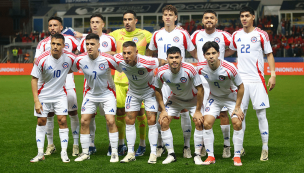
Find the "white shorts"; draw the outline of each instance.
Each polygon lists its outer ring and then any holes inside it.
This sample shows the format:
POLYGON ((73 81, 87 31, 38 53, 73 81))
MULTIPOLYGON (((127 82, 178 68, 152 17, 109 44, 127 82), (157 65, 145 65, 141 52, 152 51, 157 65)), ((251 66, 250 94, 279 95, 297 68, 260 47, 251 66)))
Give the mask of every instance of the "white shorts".
MULTIPOLYGON (((237 93, 231 93, 225 98, 221 97, 217 97, 211 94, 210 95, 207 101, 207 103, 204 108, 204 115, 211 115, 215 117, 216 118, 220 115, 220 111, 221 113, 223 107, 226 107, 226 110, 227 108, 230 115, 230 117, 232 113, 235 108, 236 101, 237 95, 237 93)), ((243 110, 242 106, 241 104, 241 109, 243 110)))
POLYGON ((137 111, 141 111, 140 110, 142 103, 143 102, 144 102, 145 108, 146 111, 155 112, 159 111, 158 110, 158 104, 156 99, 155 94, 154 92, 150 92, 146 94, 141 96, 140 98, 137 96, 132 95, 134 94, 128 93, 127 95, 125 105, 125 112, 137 111))
POLYGON ((197 103, 197 97, 192 98, 194 99, 188 100, 181 100, 177 99, 174 95, 169 97, 167 103, 165 105, 166 110, 169 116, 179 116, 181 110, 186 109, 187 109, 192 117, 195 112, 197 103))
POLYGON ((116 106, 117 104, 115 96, 112 94, 107 94, 109 95, 99 97, 98 100, 90 99, 92 98, 84 97, 82 104, 81 113, 82 114, 95 114, 99 105, 100 109, 103 109, 103 115, 105 114, 116 115, 116 111, 117 107, 116 106))
POLYGON ((268 108, 270 107, 268 94, 267 91, 266 85, 265 85, 262 83, 244 83, 244 87, 245 89, 243 97, 242 102, 244 109, 248 109, 249 101, 250 98, 253 106, 253 108, 255 110, 268 108))
POLYGON ((48 103, 41 102, 43 110, 41 113, 41 114, 36 113, 35 108, 34 106, 34 116, 39 117, 47 117, 48 113, 51 112, 55 112, 56 115, 68 115, 68 110, 67 97, 65 96, 60 99, 60 100, 56 102, 52 102, 48 103))
POLYGON ((76 92, 75 88, 71 88, 73 89, 69 89, 65 90, 67 91, 68 107, 68 111, 74 111, 78 109, 77 103, 77 99, 76 92))

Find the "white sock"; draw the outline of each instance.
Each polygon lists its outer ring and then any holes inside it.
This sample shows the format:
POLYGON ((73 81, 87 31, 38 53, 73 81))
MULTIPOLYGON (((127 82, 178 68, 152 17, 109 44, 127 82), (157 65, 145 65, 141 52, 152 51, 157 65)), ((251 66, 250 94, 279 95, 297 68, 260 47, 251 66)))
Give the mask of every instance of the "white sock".
POLYGON ((71 116, 70 114, 71 128, 73 136, 74 142, 73 144, 75 145, 79 145, 79 122, 78 113, 77 115, 76 115, 71 116))
POLYGON ((93 147, 95 146, 94 142, 95 138, 95 134, 96 128, 95 118, 92 118, 90 122, 90 128, 89 126, 90 130, 90 146, 93 147))
POLYGON ((222 134, 223 132, 224 144, 226 146, 230 146, 230 125, 219 125, 221 126, 222 134))
POLYGON ((69 129, 67 128, 63 129, 59 129, 59 134, 61 143, 61 147, 62 151, 65 151, 66 153, 68 144, 69 136, 69 129))
POLYGON ((207 130, 204 129, 203 132, 204 141, 206 150, 208 154, 208 156, 210 156, 214 157, 214 145, 213 147, 214 141, 214 135, 212 127, 211 129, 207 130))
POLYGON ((195 154, 199 155, 201 154, 201 150, 203 145, 203 130, 199 130, 195 129, 194 136, 194 140, 195 154))
POLYGON ((172 133, 170 127, 169 129, 165 131, 161 131, 161 133, 162 139, 168 152, 168 154, 174 153, 173 142, 173 138, 172 133))
POLYGON ((128 149, 128 153, 134 153, 134 148, 136 137, 136 133, 135 124, 131 125, 127 125, 126 123, 126 136, 128 149))
POLYGON ((53 137, 54 121, 54 116, 52 117, 47 117, 46 129, 48 144, 49 145, 53 144, 53 137))
POLYGON ((46 126, 38 126, 37 124, 36 129, 36 140, 38 151, 38 153, 43 153, 44 145, 45 140, 46 126))
POLYGON ((190 148, 190 144, 191 132, 192 128, 191 124, 191 120, 189 115, 189 111, 181 113, 180 112, 181 120, 181 126, 183 131, 184 141, 184 146, 188 146, 186 147, 190 148))
POLYGON ((113 132, 115 133, 109 133, 109 137, 112 150, 112 153, 117 153, 118 143, 118 139, 119 137, 118 132, 113 132))
POLYGON ((245 134, 246 125, 245 121, 247 110, 246 108, 243 113, 244 113, 244 118, 242 122, 242 129, 244 132, 245 134))
POLYGON ((139 146, 146 147, 146 145, 145 140, 141 139, 140 140, 139 146))
POLYGON ((268 122, 266 116, 266 109, 259 109, 261 110, 256 110, 257 115, 259 122, 259 127, 261 135, 263 145, 262 149, 264 150, 268 150, 268 146, 269 132, 268 122))
POLYGON ((149 130, 148 135, 150 146, 151 153, 156 155, 156 151, 158 136, 158 131, 156 123, 155 125, 149 125, 149 130))
POLYGON ((163 146, 163 143, 161 133, 161 126, 158 121, 160 112, 157 112, 157 116, 156 123, 158 131, 158 137, 157 146, 163 146))
POLYGON ((80 140, 82 148, 82 152, 86 154, 90 153, 89 152, 90 140, 90 134, 80 134, 80 140))
POLYGON ((240 157, 241 151, 243 147, 243 135, 244 137, 243 133, 244 133, 242 129, 240 130, 234 130, 233 136, 234 152, 234 157, 240 157))

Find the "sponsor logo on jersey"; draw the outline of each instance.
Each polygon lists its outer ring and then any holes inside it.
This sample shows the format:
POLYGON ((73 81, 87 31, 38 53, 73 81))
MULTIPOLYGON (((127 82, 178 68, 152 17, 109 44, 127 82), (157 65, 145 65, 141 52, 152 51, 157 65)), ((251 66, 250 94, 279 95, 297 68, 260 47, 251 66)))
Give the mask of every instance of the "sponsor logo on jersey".
POLYGON ((203 41, 203 38, 202 38, 200 39, 199 40, 199 41, 203 41))
POLYGON ((66 62, 65 61, 62 65, 63 68, 65 69, 69 67, 69 64, 66 62))
POLYGON ((209 112, 210 110, 209 106, 208 108, 207 106, 205 109, 205 112, 209 112))
POLYGON ((219 76, 219 80, 221 81, 225 80, 225 76, 219 76))
POLYGON ((167 83, 171 83, 169 79, 165 82, 167 83))
POLYGON ((162 37, 157 40, 159 41, 163 41, 162 37))
POLYGON ((144 71, 143 70, 139 70, 138 73, 139 75, 143 75, 144 73, 144 71))
POLYGON ((61 142, 68 142, 67 139, 65 139, 61 142))
POLYGON ((48 70, 52 70, 53 69, 52 66, 50 66, 46 69, 48 70))
POLYGON ((104 70, 105 68, 105 66, 102 62, 100 65, 99 63, 99 68, 100 70, 104 70))
POLYGON ((65 43, 65 49, 69 49, 69 44, 67 43, 65 43))
POLYGON ((254 35, 251 39, 252 44, 253 43, 257 42, 257 39, 254 35))
POLYGON ((102 43, 103 48, 104 47, 108 47, 108 43, 105 41, 103 42, 102 43))
POLYGON ((208 75, 207 74, 203 76, 206 77, 204 78, 209 79, 208 75))
POLYGON ((136 43, 140 40, 136 37, 135 37, 131 40, 136 43))
POLYGON ((154 105, 153 105, 149 108, 151 109, 155 109, 154 105))
POLYGON ((260 106, 266 106, 264 102, 262 102, 260 106))
POLYGON ((114 112, 114 109, 112 109, 108 112, 114 112))
POLYGON ((126 68, 122 68, 123 71, 127 71, 127 69, 126 68))
POLYGON ((217 37, 213 39, 215 40, 214 41, 218 43, 220 43, 220 39, 221 38, 217 37))
POLYGON ((241 38, 240 37, 237 41, 237 42, 241 42, 241 38))
POLYGON ((185 77, 181 77, 180 80, 183 84, 184 83, 188 81, 187 80, 185 77))
POLYGON ((175 36, 173 39, 173 41, 177 43, 178 41, 179 43, 179 39, 180 40, 178 36, 175 36))
POLYGON ((88 66, 86 65, 85 64, 84 69, 88 69, 88 66))
POLYGON ((83 106, 81 110, 83 112, 86 110, 84 106, 83 106))
POLYGON ((130 108, 130 104, 126 104, 126 109, 129 109, 130 108))

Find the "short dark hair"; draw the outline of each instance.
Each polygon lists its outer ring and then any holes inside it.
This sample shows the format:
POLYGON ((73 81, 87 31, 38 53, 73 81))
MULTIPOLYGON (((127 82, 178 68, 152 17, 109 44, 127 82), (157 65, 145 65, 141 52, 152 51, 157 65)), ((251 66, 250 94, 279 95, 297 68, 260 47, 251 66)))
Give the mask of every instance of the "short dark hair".
POLYGON ((65 39, 63 35, 58 33, 57 33, 53 35, 51 35, 51 39, 55 38, 56 39, 62 39, 63 41, 63 43, 65 43, 65 39))
POLYGON ((162 12, 163 14, 165 10, 172 11, 173 11, 176 16, 178 13, 177 8, 175 6, 171 5, 166 5, 166 6, 162 8, 162 12))
POLYGON ((167 51, 167 57, 170 53, 171 54, 179 53, 181 56, 181 52, 180 48, 176 47, 177 46, 174 46, 170 47, 167 51))
POLYGON ((213 10, 206 10, 205 12, 204 10, 203 16, 208 13, 212 13, 213 14, 217 17, 217 15, 215 11, 213 10))
POLYGON ((86 40, 95 39, 99 42, 100 37, 96 34, 92 33, 91 33, 87 35, 85 39, 86 40))
POLYGON ((97 17, 102 18, 100 19, 104 22, 105 21, 103 15, 102 17, 101 13, 95 13, 91 15, 90 20, 90 22, 93 17, 97 17))
POLYGON ((219 47, 218 43, 217 43, 214 41, 210 41, 206 42, 203 46, 202 49, 204 53, 205 54, 210 48, 214 48, 218 53, 219 51, 219 47))
POLYGON ((255 15, 254 12, 254 10, 250 7, 243 7, 240 11, 240 16, 241 14, 241 13, 245 12, 249 12, 251 15, 255 15))
POLYGON ((133 14, 135 19, 137 18, 136 13, 136 12, 132 10, 128 10, 123 13, 123 18, 125 14, 129 13, 133 14))
POLYGON ((128 41, 124 42, 122 46, 125 47, 129 47, 129 46, 137 48, 136 47, 136 43, 132 41, 128 41))
POLYGON ((52 18, 51 16, 48 20, 48 22, 51 20, 56 20, 60 22, 62 25, 62 19, 60 17, 54 16, 52 18))

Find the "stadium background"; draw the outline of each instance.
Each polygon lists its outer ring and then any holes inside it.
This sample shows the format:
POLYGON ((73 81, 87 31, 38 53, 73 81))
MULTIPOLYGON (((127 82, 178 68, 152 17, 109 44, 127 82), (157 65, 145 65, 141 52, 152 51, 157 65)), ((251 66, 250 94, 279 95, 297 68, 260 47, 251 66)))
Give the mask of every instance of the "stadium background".
MULTIPOLYGON (((165 172, 196 172, 200 171, 215 172, 233 172, 237 169, 241 171, 254 172, 303 172, 304 161, 303 138, 303 122, 302 118, 303 106, 303 83, 304 65, 303 61, 304 51, 304 1, 285 1, 279 0, 269 1, 265 0, 259 1, 233 1, 225 0, 185 1, 112 0, 0 0, 0 83, 1 96, 0 101, 0 123, 0 140, 1 144, 0 151, 1 160, 0 165, 0 172, 31 172, 35 171, 50 172, 58 171, 87 172, 99 171, 114 172, 126 171, 141 172, 145 171, 152 172, 158 171, 165 172), (71 27, 80 32, 89 32, 89 16, 94 12, 101 12, 106 18, 105 33, 109 32, 122 27, 122 13, 129 8, 136 11, 138 15, 138 28, 146 29, 152 32, 163 26, 161 19, 161 8, 167 4, 177 5, 179 11, 177 23, 190 33, 203 27, 201 23, 202 12, 207 9, 213 9, 218 13, 219 21, 219 28, 231 33, 241 27, 239 19, 239 8, 245 5, 250 6, 255 10, 256 18, 255 25, 267 31, 270 37, 276 61, 277 85, 275 89, 269 93, 271 108, 266 111, 270 127, 270 153, 268 162, 259 162, 261 141, 258 129, 258 123, 254 112, 250 106, 246 121, 247 125, 244 146, 247 153, 242 160, 244 165, 242 168, 234 168, 230 159, 221 159, 222 145, 222 135, 217 121, 214 127, 215 135, 215 151, 217 163, 209 167, 198 167, 193 164, 193 160, 182 158, 183 139, 179 120, 174 121, 172 126, 175 146, 178 158, 178 162, 167 166, 161 165, 160 160, 164 160, 165 156, 161 157, 156 165, 147 165, 148 155, 148 150, 145 156, 138 158, 136 162, 128 164, 109 164, 109 157, 105 156, 107 149, 108 142, 105 126, 105 121, 103 117, 97 117, 97 125, 96 140, 98 152, 92 159, 82 163, 63 164, 60 160, 58 151, 54 156, 47 157, 44 162, 30 165, 29 161, 36 153, 35 132, 36 121, 33 115, 33 102, 30 84, 30 73, 35 49, 39 41, 47 36, 47 19, 51 16, 59 16, 63 18, 63 26, 71 27), (12 51, 16 47, 18 51, 18 60, 16 64, 12 62, 13 55, 12 51)), ((83 76, 76 76, 75 79, 79 105, 82 100, 81 94, 82 90, 83 76)), ((55 130, 54 137, 55 145, 60 146, 58 134, 55 130)), ((225 59, 231 62, 236 62, 236 54, 225 59)), ((266 82, 269 77, 269 71, 265 65, 266 82)), ((194 59, 187 55, 187 61, 195 63, 194 59)), ((70 154, 72 149, 70 140, 68 151, 70 154)), ((193 147, 193 133, 190 146, 193 147)), ((55 129, 59 126, 55 124, 55 129)))

